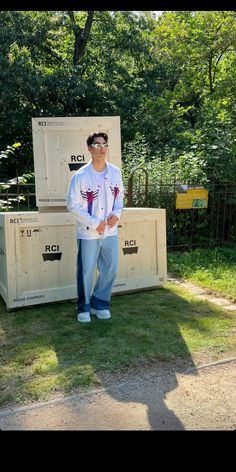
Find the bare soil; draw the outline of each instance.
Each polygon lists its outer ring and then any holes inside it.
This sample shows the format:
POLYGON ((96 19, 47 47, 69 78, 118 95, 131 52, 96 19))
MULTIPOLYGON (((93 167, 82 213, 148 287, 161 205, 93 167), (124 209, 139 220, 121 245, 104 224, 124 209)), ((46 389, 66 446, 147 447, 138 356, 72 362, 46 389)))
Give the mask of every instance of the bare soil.
POLYGON ((105 387, 94 390, 88 390, 70 397, 54 399, 48 402, 32 404, 25 407, 0 410, 0 430, 73 430, 77 431, 88 430, 177 430, 236 430, 236 359, 224 359, 197 367, 187 362, 161 362, 145 363, 137 369, 128 369, 116 376, 104 376, 103 383, 105 387))

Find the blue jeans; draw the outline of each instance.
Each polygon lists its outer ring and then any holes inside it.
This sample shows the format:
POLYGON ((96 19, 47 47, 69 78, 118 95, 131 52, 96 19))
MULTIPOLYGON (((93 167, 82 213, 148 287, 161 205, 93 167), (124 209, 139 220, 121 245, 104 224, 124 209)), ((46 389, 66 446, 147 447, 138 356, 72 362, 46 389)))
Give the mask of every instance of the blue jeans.
POLYGON ((90 307, 101 310, 105 309, 109 309, 112 287, 116 277, 118 268, 118 235, 97 239, 88 240, 84 239, 77 239, 78 250, 77 261, 77 283, 78 301, 77 308, 78 312, 90 312, 90 307), (91 295, 94 273, 97 267, 99 274, 92 294, 91 295))

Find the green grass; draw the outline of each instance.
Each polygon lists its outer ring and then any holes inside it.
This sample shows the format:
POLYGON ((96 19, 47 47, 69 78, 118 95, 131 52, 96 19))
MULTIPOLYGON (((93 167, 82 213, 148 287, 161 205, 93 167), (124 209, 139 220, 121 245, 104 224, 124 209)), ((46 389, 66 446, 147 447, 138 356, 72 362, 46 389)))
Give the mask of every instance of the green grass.
POLYGON ((236 301, 236 246, 229 247, 220 247, 212 249, 199 249, 189 252, 174 252, 168 254, 168 270, 170 274, 181 277, 209 290, 215 291, 236 301))
POLYGON ((209 351, 213 357, 235 351, 235 315, 208 303, 199 301, 180 287, 168 282, 165 288, 113 297, 111 306, 112 316, 110 320, 101 321, 93 317, 91 324, 83 325, 77 322, 75 314, 75 304, 71 302, 53 303, 6 312, 4 301, 0 300, 0 406, 25 403, 35 400, 45 400, 59 394, 71 394, 77 392, 83 387, 90 387, 102 384, 101 374, 105 372, 114 372, 127 366, 139 366, 143 360, 157 360, 192 359, 194 353, 209 351))

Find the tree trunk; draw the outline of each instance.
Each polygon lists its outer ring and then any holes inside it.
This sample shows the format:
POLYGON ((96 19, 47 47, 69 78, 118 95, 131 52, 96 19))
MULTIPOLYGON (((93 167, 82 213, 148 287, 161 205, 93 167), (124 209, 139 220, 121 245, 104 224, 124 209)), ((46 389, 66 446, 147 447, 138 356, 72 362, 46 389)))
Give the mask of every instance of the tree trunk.
POLYGON ((84 55, 89 36, 93 21, 94 11, 88 11, 88 13, 86 21, 84 28, 79 28, 79 27, 76 23, 73 11, 68 11, 69 16, 71 20, 72 26, 74 32, 75 38, 74 46, 73 63, 74 67, 77 66, 79 61, 82 57, 84 55))

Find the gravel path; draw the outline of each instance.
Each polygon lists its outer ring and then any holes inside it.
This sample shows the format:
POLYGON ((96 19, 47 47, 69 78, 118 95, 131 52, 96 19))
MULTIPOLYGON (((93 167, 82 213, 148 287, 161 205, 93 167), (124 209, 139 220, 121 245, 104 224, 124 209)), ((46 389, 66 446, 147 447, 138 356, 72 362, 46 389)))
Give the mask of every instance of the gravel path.
POLYGON ((133 372, 121 382, 99 389, 66 398, 56 399, 46 403, 40 403, 25 407, 1 410, 0 415, 0 430, 7 430, 236 430, 236 359, 226 359, 219 362, 201 366, 197 368, 187 367, 181 373, 181 365, 174 363, 157 363, 138 372, 133 372))

